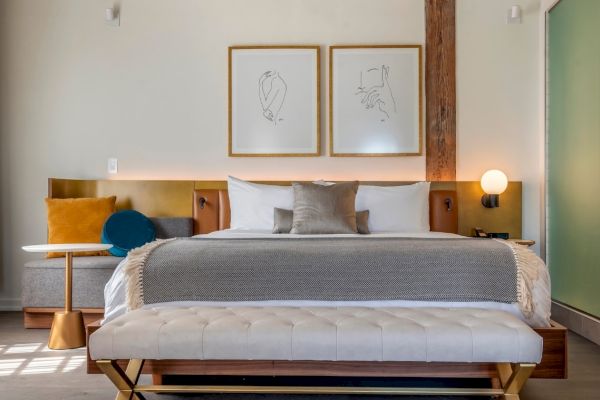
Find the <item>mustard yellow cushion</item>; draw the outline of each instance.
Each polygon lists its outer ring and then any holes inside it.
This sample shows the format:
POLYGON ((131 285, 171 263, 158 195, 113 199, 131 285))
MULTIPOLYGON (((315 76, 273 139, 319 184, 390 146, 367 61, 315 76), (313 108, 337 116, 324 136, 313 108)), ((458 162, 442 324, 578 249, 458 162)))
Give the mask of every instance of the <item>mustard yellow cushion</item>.
MULTIPOLYGON (((48 243, 53 244, 76 243, 101 243, 101 234, 103 226, 107 218, 115 212, 115 208, 116 196, 102 198, 93 198, 45 199, 47 207, 48 223, 48 243)), ((77 256, 85 256, 108 255, 106 251, 98 252, 83 252, 73 253, 77 256)), ((48 253, 48 258, 59 257, 63 257, 65 253, 48 253)))

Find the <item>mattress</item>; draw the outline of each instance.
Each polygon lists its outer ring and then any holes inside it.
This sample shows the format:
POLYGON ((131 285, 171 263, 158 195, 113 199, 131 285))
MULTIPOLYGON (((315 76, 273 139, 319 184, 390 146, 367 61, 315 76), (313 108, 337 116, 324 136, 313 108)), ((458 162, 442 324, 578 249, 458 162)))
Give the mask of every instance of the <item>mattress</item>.
MULTIPOLYGON (((333 301, 302 300, 284 301, 279 300, 227 302, 195 301, 184 301, 150 304, 143 307, 179 306, 184 307, 204 306, 227 307, 361 307, 432 307, 455 308, 479 308, 509 312, 533 327, 549 327, 550 311, 550 291, 549 276, 547 268, 542 262, 540 268, 534 281, 532 290, 534 313, 528 317, 524 316, 517 303, 485 302, 478 301, 468 302, 424 301, 393 300, 333 301)), ((308 235, 274 234, 268 231, 240 230, 230 229, 197 236, 216 239, 247 238, 290 238, 347 237, 358 236, 365 238, 398 237, 433 238, 460 238, 461 236, 453 234, 437 232, 415 233, 378 233, 367 235, 308 235)), ((122 262, 117 268, 105 288, 105 323, 127 313, 126 296, 126 286, 122 262)))

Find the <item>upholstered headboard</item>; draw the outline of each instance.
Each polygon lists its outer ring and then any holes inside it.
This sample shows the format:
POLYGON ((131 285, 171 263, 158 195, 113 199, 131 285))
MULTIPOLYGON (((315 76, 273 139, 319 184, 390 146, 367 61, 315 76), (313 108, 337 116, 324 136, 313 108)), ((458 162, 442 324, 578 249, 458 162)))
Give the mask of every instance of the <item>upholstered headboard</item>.
MULTIPOLYGON (((227 189, 194 189, 193 210, 194 234, 202 234, 225 229, 230 228, 230 205, 227 189)), ((429 198, 429 204, 430 226, 431 231, 454 233, 458 233, 458 207, 456 191, 450 190, 431 190, 429 198)))

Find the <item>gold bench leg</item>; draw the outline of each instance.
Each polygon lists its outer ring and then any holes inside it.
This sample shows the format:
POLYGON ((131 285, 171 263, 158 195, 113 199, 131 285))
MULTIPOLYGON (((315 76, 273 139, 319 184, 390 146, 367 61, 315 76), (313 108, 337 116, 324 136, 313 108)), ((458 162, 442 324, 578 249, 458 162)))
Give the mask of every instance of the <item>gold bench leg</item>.
POLYGON ((145 360, 135 359, 129 360, 129 362, 125 371, 124 372, 115 360, 98 360, 97 365, 102 371, 111 381, 115 385, 119 391, 115 400, 145 400, 141 393, 133 392, 137 383, 145 360))
POLYGON ((519 400, 519 394, 522 388, 532 373, 536 366, 535 364, 516 364, 512 365, 508 363, 502 363, 497 365, 498 372, 504 395, 504 400, 519 400))
POLYGON ((291 386, 219 386, 203 385, 199 386, 169 385, 138 385, 138 380, 145 360, 137 359, 131 359, 125 371, 113 360, 96 360, 97 365, 118 389, 116 400, 143 400, 142 392, 167 393, 245 393, 332 394, 411 395, 452 395, 501 396, 506 400, 519 400, 519 393, 536 366, 535 364, 515 364, 503 363, 497 364, 498 378, 501 388, 424 388, 394 387, 355 387, 291 386))
MULTIPOLYGON (((134 385, 135 386, 138 381, 144 364, 144 360, 140 359, 131 359, 128 364, 125 373, 134 385)), ((132 398, 134 400, 145 400, 141 393, 134 392, 132 398)), ((115 400, 121 400, 120 398, 115 400)))

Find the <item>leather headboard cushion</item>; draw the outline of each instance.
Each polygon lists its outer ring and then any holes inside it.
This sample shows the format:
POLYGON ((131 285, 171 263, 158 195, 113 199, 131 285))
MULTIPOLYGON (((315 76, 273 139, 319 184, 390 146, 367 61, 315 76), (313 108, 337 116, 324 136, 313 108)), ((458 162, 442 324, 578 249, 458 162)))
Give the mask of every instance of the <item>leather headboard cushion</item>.
POLYGON ((458 233, 458 205, 456 191, 448 190, 431 190, 429 196, 429 204, 430 230, 437 232, 458 233))
MULTIPOLYGON (((194 193, 193 206, 194 234, 209 233, 218 230, 228 229, 230 225, 230 205, 227 190, 213 189, 196 189, 194 193)), ((456 191, 448 190, 431 190, 429 199, 430 230, 438 232, 458 233, 458 209, 456 191)))

